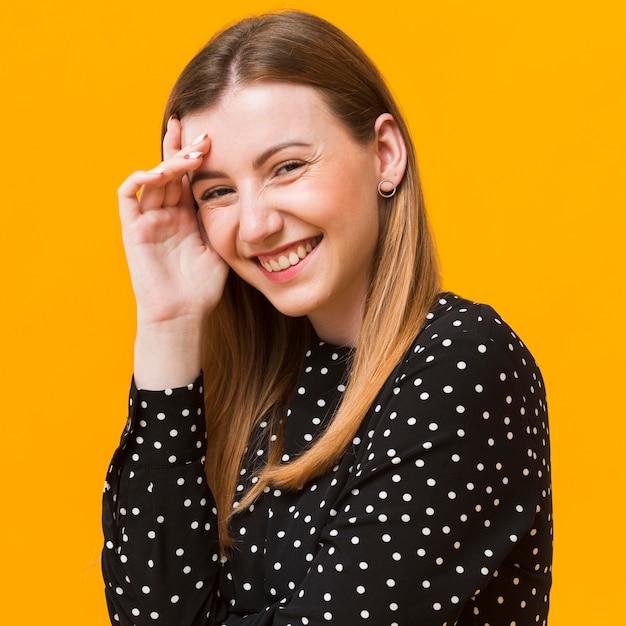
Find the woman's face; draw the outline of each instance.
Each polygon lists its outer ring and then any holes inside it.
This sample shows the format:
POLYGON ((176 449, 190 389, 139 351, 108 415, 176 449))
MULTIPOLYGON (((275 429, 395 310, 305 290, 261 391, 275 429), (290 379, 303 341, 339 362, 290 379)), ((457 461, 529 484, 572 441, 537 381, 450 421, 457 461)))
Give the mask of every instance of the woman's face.
POLYGON ((265 295, 279 311, 290 316, 308 316, 320 337, 332 343, 354 344, 360 326, 374 252, 378 241, 381 205, 377 189, 384 168, 376 140, 366 145, 356 142, 328 108, 314 88, 288 83, 262 82, 229 90, 216 105, 182 119, 183 145, 202 133, 209 133, 211 146, 201 166, 191 174, 192 191, 199 207, 199 214, 210 244, 238 275, 265 295))

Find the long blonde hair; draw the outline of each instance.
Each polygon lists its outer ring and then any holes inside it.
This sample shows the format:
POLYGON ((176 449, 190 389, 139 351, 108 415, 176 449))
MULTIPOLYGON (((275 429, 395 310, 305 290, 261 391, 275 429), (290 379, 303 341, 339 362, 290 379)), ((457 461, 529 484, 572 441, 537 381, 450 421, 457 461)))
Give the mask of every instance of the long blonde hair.
POLYGON ((250 505, 268 485, 294 489, 329 470, 342 456, 383 384, 417 335, 440 287, 436 253, 426 217, 413 144, 405 122, 382 76, 360 47, 338 28, 314 15, 296 11, 285 11, 245 19, 215 35, 185 68, 173 88, 164 115, 163 132, 170 115, 181 117, 213 106, 229 86, 263 80, 285 81, 315 87, 329 107, 359 143, 373 140, 375 121, 381 113, 390 113, 398 124, 408 151, 407 170, 395 196, 386 202, 362 325, 348 373, 347 386, 342 401, 325 432, 302 455, 287 463, 281 463, 284 420, 305 348, 312 335, 307 318, 288 318, 276 310, 263 296, 231 271, 222 300, 207 322, 205 353, 205 389, 208 433, 207 478, 217 502, 220 539, 224 550, 233 543, 227 530, 231 516, 250 505), (262 419, 269 423, 271 433, 267 463, 235 507, 235 491, 245 450, 253 431, 262 419))

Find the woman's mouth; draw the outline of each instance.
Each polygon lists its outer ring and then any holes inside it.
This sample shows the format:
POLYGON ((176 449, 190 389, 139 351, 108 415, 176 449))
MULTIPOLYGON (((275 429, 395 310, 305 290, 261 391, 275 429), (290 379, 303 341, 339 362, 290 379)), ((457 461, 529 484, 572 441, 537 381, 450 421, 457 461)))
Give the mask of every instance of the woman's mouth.
POLYGON ((261 255, 257 256, 258 261, 267 272, 280 272, 298 264, 302 260, 318 245, 323 236, 319 236, 301 242, 292 247, 285 250, 276 256, 272 256, 261 255))

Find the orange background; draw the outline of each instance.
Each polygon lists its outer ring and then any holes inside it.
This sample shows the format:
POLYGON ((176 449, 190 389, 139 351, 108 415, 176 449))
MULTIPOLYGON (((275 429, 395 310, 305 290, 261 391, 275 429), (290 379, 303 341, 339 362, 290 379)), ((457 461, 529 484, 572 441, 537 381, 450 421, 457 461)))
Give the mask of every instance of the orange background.
MULTIPOLYGON (((349 32, 379 64, 403 105, 416 140, 426 196, 440 248, 446 287, 494 305, 533 349, 546 377, 551 414, 556 530, 551 626, 616 623, 622 618, 624 543, 624 399, 621 392, 625 367, 624 231, 626 207, 626 3, 619 0, 475 0, 417 0, 404 7, 365 0, 295 0, 287 5, 319 13, 349 32)), ((133 301, 120 242, 115 195, 117 186, 130 171, 158 163, 160 115, 171 84, 186 61, 218 27, 248 13, 278 7, 282 4, 242 0, 225 9, 206 1, 111 0, 94 5, 76 0, 3 5, 0 14, 1 153, 2 383, 1 517, 2 565, 0 588, 3 624, 107 625, 98 561, 100 492, 108 462, 124 423, 134 327, 133 301)))

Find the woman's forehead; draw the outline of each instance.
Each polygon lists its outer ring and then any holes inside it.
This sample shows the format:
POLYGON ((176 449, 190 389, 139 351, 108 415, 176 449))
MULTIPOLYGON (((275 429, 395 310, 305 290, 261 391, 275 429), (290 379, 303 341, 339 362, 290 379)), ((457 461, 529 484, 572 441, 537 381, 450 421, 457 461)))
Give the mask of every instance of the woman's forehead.
POLYGON ((258 137, 279 132, 289 132, 293 129, 316 129, 328 124, 340 124, 331 112, 320 94, 315 88, 295 83, 268 81, 233 87, 226 91, 215 104, 208 108, 194 112, 183 117, 181 121, 183 145, 189 144, 198 134, 206 132, 216 136, 222 135, 258 137))

